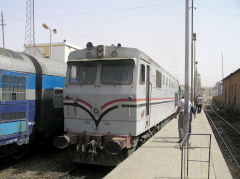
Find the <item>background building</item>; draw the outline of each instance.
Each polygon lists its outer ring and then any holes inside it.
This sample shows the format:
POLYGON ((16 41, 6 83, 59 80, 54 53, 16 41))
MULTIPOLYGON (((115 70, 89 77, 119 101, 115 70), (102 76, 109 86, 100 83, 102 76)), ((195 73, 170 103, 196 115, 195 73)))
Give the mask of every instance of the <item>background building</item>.
MULTIPOLYGON (((78 50, 81 48, 63 40, 65 41, 61 42, 56 42, 52 43, 52 52, 51 59, 67 62, 68 58, 68 55, 73 51, 78 50)), ((35 44, 35 46, 33 49, 33 54, 37 56, 48 58, 49 58, 50 52, 50 44, 48 43, 38 43, 40 44, 35 44)))
POLYGON ((224 105, 227 110, 231 112, 235 112, 240 113, 240 67, 239 69, 229 75, 223 79, 223 97, 224 105))

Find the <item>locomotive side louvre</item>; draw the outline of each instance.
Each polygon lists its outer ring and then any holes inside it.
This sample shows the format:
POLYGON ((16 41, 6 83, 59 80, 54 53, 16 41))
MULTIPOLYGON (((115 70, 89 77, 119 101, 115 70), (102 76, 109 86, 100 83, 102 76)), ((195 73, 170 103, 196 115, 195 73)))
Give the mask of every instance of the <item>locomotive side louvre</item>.
POLYGON ((69 57, 66 84, 64 90, 64 128, 67 134, 56 138, 55 143, 56 147, 63 148, 69 146, 69 153, 72 161, 82 163, 88 163, 104 165, 116 165, 124 159, 129 154, 132 149, 134 151, 140 140, 141 136, 175 112, 175 96, 178 91, 178 83, 176 79, 146 55, 138 49, 112 46, 104 46, 100 45, 96 47, 88 44, 86 49, 76 51, 71 53, 69 57))

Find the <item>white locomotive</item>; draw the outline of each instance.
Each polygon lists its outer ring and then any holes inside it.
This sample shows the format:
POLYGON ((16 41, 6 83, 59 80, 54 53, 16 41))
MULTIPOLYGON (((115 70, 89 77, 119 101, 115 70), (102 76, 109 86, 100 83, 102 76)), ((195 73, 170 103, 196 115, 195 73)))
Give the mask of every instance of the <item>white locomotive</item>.
POLYGON ((121 47, 121 45, 115 46, 106 46, 100 45, 95 47, 89 42, 86 49, 75 51, 69 54, 66 84, 64 90, 64 127, 66 134, 55 139, 55 145, 60 148, 69 147, 69 153, 72 161, 79 163, 84 163, 115 166, 128 156, 141 143, 160 128, 159 124, 174 113, 178 98, 179 85, 177 79, 175 78, 150 58, 138 49, 121 47))

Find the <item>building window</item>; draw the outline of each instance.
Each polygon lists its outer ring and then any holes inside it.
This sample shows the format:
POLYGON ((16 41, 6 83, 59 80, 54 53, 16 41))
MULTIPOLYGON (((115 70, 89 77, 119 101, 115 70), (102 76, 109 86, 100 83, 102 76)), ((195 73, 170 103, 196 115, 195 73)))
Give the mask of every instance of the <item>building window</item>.
POLYGON ((17 76, 3 75, 2 78, 2 99, 5 100, 10 100, 8 101, 17 100, 26 100, 26 78, 25 76, 21 77, 17 76))
POLYGON ((145 84, 145 65, 143 64, 141 64, 140 69, 140 84, 145 84))
POLYGON ((159 71, 156 70, 156 86, 157 88, 161 88, 161 83, 162 79, 161 81, 162 75, 159 71))
POLYGON ((6 120, 4 121, 9 120, 14 120, 26 118, 26 116, 25 112, 15 112, 13 113, 2 113, 1 116, 1 120, 6 120))
POLYGON ((166 85, 168 88, 168 77, 166 77, 166 85))

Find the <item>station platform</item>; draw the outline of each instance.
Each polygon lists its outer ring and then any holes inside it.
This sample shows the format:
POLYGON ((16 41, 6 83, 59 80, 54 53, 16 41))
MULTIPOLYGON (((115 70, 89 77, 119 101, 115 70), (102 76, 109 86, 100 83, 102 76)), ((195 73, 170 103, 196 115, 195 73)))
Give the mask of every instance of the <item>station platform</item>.
MULTIPOLYGON (((182 152, 180 149, 180 145, 178 142, 178 120, 174 118, 135 152, 125 160, 105 177, 105 179, 158 179, 181 178, 181 161, 182 152)), ((203 111, 199 114, 197 114, 196 119, 193 119, 192 124, 192 134, 211 134, 210 166, 209 174, 209 178, 214 179, 228 179, 232 178, 215 138, 204 112, 203 111)), ((190 159, 188 167, 188 179, 199 179, 208 178, 208 162, 199 162, 202 161, 208 161, 209 157, 209 148, 196 148, 199 147, 204 147, 209 146, 209 135, 191 135, 189 142, 190 143, 189 152, 189 159, 190 159)))

